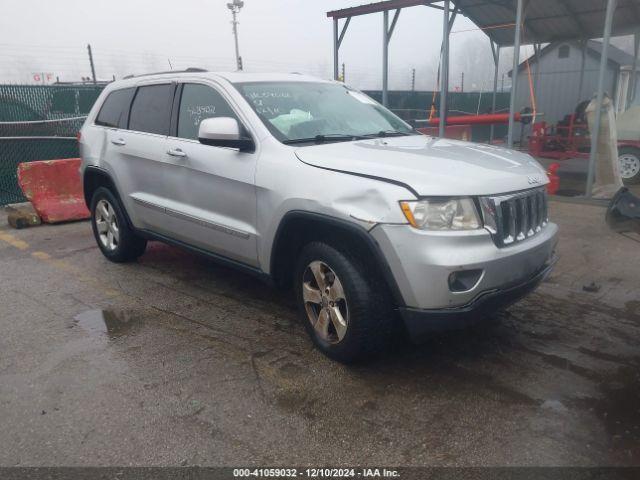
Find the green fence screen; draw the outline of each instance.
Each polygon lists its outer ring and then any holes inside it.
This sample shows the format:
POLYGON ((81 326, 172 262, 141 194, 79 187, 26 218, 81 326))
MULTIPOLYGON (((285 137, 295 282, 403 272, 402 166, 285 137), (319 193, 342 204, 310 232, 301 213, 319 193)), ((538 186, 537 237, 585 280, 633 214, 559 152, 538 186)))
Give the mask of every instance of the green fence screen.
POLYGON ((39 160, 78 157, 76 134, 101 91, 103 87, 91 85, 0 85, 0 205, 25 201, 17 182, 16 170, 19 163, 39 160))
MULTIPOLYGON (((79 153, 75 136, 91 108, 104 87, 91 85, 0 85, 0 205, 25 201, 17 182, 16 173, 17 165, 22 162, 77 157, 79 153)), ((406 121, 428 118, 434 92, 414 91, 389 91, 389 107, 406 121)), ((449 110, 452 115, 483 113, 491 112, 492 94, 451 92, 449 96, 449 110)), ((489 126, 474 126, 472 131, 473 141, 487 141, 489 137, 489 126)), ((508 109, 509 93, 500 93, 497 97, 497 111, 508 109)), ((497 126, 495 135, 498 139, 506 134, 506 126, 497 126)), ((381 91, 367 91, 369 95, 381 102, 381 91)), ((435 99, 437 108, 440 96, 436 94, 435 99)))

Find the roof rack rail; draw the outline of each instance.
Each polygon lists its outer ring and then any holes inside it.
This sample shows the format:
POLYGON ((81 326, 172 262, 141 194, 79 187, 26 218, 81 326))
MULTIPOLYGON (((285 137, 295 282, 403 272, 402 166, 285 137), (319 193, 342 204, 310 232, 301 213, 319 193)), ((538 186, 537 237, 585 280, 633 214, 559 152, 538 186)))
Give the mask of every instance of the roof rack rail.
POLYGON ((123 77, 123 79, 127 79, 140 77, 147 76, 163 74, 178 73, 202 72, 207 72, 208 70, 202 68, 194 67, 190 67, 183 70, 174 70, 155 72, 136 75, 131 74, 123 77))

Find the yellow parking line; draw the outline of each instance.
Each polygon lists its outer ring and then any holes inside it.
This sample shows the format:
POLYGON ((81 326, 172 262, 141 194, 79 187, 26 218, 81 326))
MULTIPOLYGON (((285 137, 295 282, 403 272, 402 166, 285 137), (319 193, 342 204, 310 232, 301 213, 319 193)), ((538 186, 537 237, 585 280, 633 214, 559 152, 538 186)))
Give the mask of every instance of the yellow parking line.
MULTIPOLYGON (((87 274, 81 269, 61 259, 52 258, 48 253, 41 251, 35 251, 30 254, 34 258, 45 262, 55 268, 70 274, 77 278, 81 283, 90 284, 100 289, 107 297, 115 297, 121 295, 122 293, 99 280, 96 276, 92 276, 87 274)), ((28 243, 4 232, 0 232, 0 240, 16 248, 24 251, 30 248, 28 243)))
POLYGON ((0 232, 0 239, 6 243, 16 248, 21 250, 25 250, 29 248, 29 244, 26 242, 6 233, 0 232))
POLYGON ((82 269, 71 264, 61 259, 54 258, 45 252, 40 251, 36 251, 31 254, 32 257, 45 262, 49 265, 57 269, 73 275, 78 280, 85 284, 89 284, 99 288, 107 297, 113 297, 121 295, 121 292, 117 291, 101 281, 98 277, 86 274, 82 269))

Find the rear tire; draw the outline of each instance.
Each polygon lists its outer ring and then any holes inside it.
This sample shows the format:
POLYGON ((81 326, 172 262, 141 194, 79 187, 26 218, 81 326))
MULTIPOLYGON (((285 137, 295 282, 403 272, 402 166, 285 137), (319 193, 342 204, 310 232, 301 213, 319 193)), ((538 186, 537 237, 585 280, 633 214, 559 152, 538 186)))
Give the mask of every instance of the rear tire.
POLYGON ((300 317, 315 345, 329 358, 344 363, 351 363, 368 358, 385 350, 392 336, 392 329, 394 317, 392 306, 386 286, 371 269, 352 252, 338 250, 332 246, 322 242, 311 242, 303 248, 298 259, 295 271, 294 282, 300 317))
POLYGON ((623 147, 619 149, 619 156, 618 158, 621 176, 625 184, 636 184, 640 183, 640 149, 632 147, 623 147))
POLYGON ((130 227, 124 214, 122 206, 116 196, 108 189, 104 187, 100 187, 94 192, 91 203, 91 220, 94 236, 99 247, 105 257, 111 261, 118 263, 133 261, 143 254, 146 248, 146 240, 138 236, 130 227))

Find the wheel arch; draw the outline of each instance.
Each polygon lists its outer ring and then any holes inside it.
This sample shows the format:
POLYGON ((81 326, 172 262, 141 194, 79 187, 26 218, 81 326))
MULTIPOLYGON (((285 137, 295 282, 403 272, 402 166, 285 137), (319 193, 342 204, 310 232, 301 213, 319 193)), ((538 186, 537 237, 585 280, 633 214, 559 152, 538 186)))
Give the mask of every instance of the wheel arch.
POLYGON ((366 260, 372 259, 375 267, 388 288, 396 306, 404 306, 404 300, 387 261, 383 254, 379 245, 366 229, 349 221, 313 212, 294 210, 286 213, 282 218, 275 233, 270 256, 270 275, 276 284, 282 286, 288 286, 298 254, 304 245, 312 241, 324 241, 338 248, 345 242, 356 248, 366 260))
POLYGON ((109 173, 104 169, 93 166, 87 166, 84 171, 83 178, 83 192, 85 203, 88 209, 91 209, 91 204, 93 196, 96 190, 101 187, 108 188, 120 203, 120 207, 125 217, 129 227, 133 228, 133 225, 114 181, 109 173))

